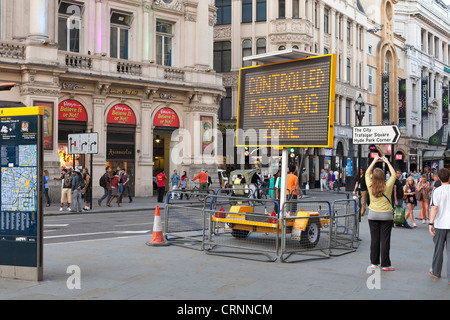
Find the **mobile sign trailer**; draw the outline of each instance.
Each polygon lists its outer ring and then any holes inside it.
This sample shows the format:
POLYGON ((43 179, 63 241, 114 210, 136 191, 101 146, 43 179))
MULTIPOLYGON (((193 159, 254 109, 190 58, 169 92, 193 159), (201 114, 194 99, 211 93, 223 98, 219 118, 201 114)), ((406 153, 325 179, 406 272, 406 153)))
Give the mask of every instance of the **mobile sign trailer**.
POLYGON ((42 201, 43 181, 42 176, 43 154, 43 121, 44 109, 40 107, 26 107, 24 108, 0 108, 0 258, 0 277, 36 281, 42 280, 43 274, 43 210, 42 201))
MULTIPOLYGON (((336 64, 336 54, 325 55, 241 68, 239 74, 239 89, 236 143, 236 147, 269 147, 282 149, 282 162, 280 208, 284 208, 286 196, 288 154, 288 147, 333 147, 335 98, 336 64)), ((250 230, 258 231, 252 223, 248 220, 250 230)), ((284 219, 285 213, 280 211, 280 217, 284 219)))

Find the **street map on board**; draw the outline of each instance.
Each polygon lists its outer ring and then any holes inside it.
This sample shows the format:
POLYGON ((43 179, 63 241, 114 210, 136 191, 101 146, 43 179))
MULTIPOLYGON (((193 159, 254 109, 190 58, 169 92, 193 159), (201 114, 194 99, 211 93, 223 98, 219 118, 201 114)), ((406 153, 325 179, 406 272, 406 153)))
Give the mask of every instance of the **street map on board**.
POLYGON ((7 166, 1 168, 1 211, 37 211, 37 159, 36 155, 37 149, 37 145, 19 145, 15 147, 18 149, 18 162, 19 166, 7 166))

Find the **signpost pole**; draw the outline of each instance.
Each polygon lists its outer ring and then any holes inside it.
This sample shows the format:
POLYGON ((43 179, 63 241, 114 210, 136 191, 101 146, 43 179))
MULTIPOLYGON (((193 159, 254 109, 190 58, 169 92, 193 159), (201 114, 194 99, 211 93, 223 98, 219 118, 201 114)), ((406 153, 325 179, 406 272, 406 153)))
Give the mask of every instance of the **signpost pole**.
POLYGON ((288 148, 283 148, 282 153, 282 160, 281 177, 281 181, 280 208, 280 214, 279 218, 284 218, 285 216, 284 207, 285 201, 286 203, 287 187, 287 178, 288 154, 288 148))

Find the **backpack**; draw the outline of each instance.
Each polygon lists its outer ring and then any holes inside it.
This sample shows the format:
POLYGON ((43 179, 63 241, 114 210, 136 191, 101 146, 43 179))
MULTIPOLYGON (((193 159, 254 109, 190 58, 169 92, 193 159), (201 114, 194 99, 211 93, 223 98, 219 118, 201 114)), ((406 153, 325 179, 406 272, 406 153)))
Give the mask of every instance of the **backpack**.
POLYGON ((104 188, 108 187, 107 186, 106 175, 105 177, 106 173, 100 177, 99 181, 99 185, 104 188))

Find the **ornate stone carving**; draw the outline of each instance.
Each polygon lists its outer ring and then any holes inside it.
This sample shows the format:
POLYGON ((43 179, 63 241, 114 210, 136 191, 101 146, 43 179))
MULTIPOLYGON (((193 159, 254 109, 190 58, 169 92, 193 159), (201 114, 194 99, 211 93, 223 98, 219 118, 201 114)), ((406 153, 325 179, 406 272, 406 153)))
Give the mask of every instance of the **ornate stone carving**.
POLYGON ((214 29, 214 40, 226 40, 231 39, 231 26, 229 25, 225 26, 216 26, 214 29))
POLYGON ((160 0, 155 0, 154 3, 155 6, 158 6, 162 8, 174 10, 178 11, 182 11, 183 9, 183 7, 181 1, 177 0, 168 1, 160 0))

